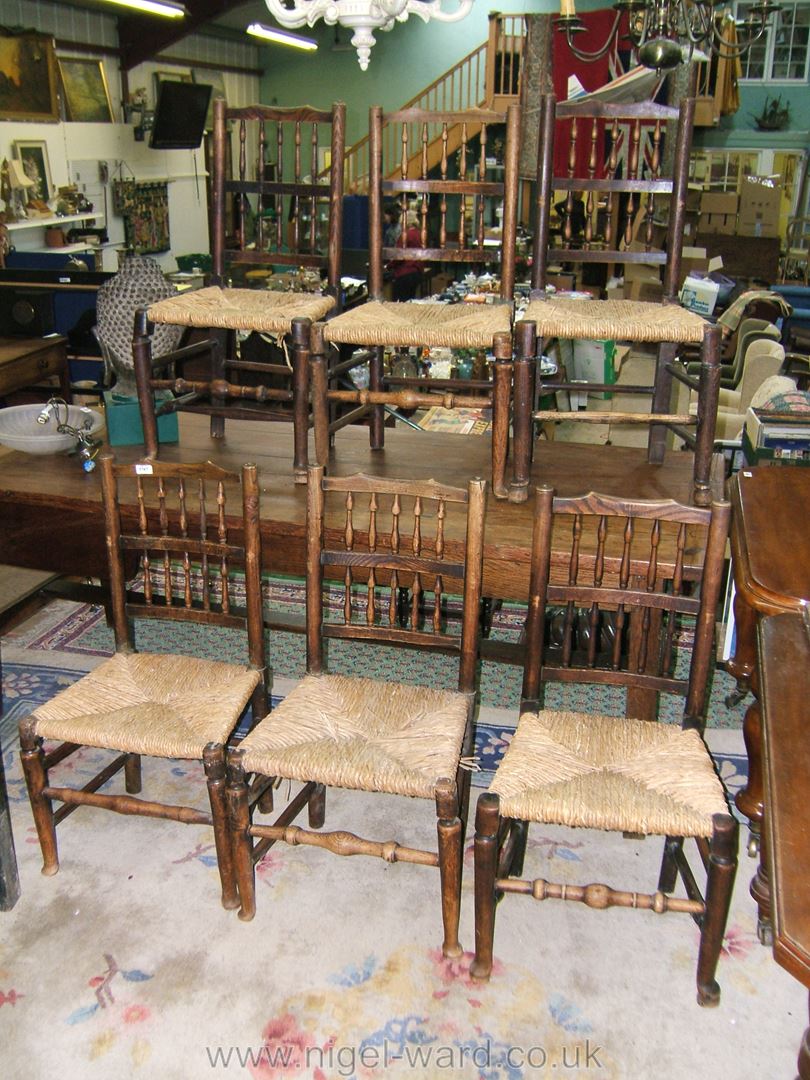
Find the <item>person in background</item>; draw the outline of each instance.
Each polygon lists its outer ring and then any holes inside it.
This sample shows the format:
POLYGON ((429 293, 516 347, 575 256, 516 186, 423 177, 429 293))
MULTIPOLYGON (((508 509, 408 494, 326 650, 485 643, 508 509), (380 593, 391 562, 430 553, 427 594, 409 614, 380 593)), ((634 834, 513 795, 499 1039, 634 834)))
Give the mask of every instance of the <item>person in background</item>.
POLYGON ((388 247, 392 247, 396 245, 401 233, 400 216, 400 207, 395 203, 391 203, 385 206, 384 211, 383 246, 388 247))
MULTIPOLYGON (((392 300, 397 301, 405 301, 415 297, 422 278, 422 268, 424 264, 416 261, 396 260, 389 263, 387 268, 391 275, 392 287, 392 300)), ((404 237, 401 232, 395 246, 419 248, 422 246, 417 211, 407 210, 404 237)))

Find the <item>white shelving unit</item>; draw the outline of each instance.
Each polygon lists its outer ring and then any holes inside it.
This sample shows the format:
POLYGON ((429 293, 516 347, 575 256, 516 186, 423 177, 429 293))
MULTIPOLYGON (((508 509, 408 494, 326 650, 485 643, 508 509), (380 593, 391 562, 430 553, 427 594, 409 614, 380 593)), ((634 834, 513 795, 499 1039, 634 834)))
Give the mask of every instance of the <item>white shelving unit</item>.
POLYGON ((71 254, 98 249, 99 245, 84 243, 69 244, 57 247, 49 247, 44 242, 44 230, 48 228, 59 227, 79 222, 88 223, 104 219, 104 214, 90 212, 71 215, 28 218, 20 221, 10 223, 6 226, 10 234, 23 232, 22 244, 16 244, 13 238, 11 242, 20 250, 35 252, 49 252, 67 254, 71 254), (39 229, 43 231, 41 242, 37 243, 37 238, 29 232, 34 229, 39 229))

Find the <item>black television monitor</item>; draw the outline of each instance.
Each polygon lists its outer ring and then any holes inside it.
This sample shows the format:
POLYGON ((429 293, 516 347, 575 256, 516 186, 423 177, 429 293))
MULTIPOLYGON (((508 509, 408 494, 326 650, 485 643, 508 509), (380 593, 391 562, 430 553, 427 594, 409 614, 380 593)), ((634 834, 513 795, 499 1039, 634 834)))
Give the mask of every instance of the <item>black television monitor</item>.
POLYGON ((163 149, 193 149, 199 147, 203 136, 212 87, 208 85, 171 81, 161 81, 149 142, 150 148, 163 149))

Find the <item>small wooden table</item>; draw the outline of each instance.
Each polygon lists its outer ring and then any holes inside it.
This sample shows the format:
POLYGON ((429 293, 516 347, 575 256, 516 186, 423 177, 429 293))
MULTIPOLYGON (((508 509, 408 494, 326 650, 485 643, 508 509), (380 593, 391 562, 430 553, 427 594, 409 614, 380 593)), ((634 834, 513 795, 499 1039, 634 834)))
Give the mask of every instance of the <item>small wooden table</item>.
MULTIPOLYGON (((762 818, 763 792, 761 753, 761 717, 756 659, 756 623, 760 616, 801 610, 803 601, 810 600, 810 469, 796 465, 745 468, 732 479, 730 495, 732 508, 731 546, 736 594, 734 609, 736 628, 736 651, 726 667, 738 682, 738 696, 743 696, 750 688, 756 697, 746 712, 743 729, 749 765, 748 783, 736 796, 736 806, 750 820, 753 851, 758 840, 762 818)), ((759 878, 758 874, 752 883, 752 894, 759 904, 759 878)))
MULTIPOLYGON (((774 955, 778 963, 803 984, 810 988, 810 851, 807 844, 810 792, 810 741, 807 736, 810 713, 810 625, 802 615, 791 613, 761 619, 758 629, 760 679, 763 722, 763 745, 765 804, 761 849, 761 867, 759 875, 767 893, 766 907, 760 906, 760 918, 772 923, 774 955)), ((799 1080, 810 1080, 810 1027, 804 1033, 798 1059, 799 1080)))
POLYGON ((66 349, 66 338, 58 335, 45 338, 0 338, 0 398, 20 389, 41 383, 44 379, 55 375, 59 377, 60 395, 69 403, 71 399, 69 372, 66 349))

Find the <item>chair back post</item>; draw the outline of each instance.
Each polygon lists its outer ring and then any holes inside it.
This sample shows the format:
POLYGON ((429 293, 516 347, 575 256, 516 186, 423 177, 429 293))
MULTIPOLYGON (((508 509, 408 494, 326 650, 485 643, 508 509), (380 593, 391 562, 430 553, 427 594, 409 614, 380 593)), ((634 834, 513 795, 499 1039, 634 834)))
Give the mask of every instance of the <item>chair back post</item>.
POLYGON ((508 494, 506 482, 506 471, 508 454, 511 388, 513 373, 512 344, 509 335, 497 333, 494 344, 495 361, 493 376, 492 401, 492 482, 493 492, 496 498, 506 498, 508 494))
POLYGON ((130 624, 126 611, 126 578, 121 541, 120 508, 116 481, 113 469, 115 459, 113 454, 108 452, 101 455, 99 461, 101 469, 102 495, 105 524, 105 533, 110 579, 110 592, 116 652, 130 652, 134 650, 130 624))
POLYGON ((550 231, 550 214, 553 196, 553 157, 556 104, 554 94, 544 94, 541 99, 538 144, 537 175, 534 214, 535 220, 533 246, 532 288, 541 290, 545 289, 548 260, 548 246, 550 231))
POLYGON ((324 338, 324 323, 314 323, 310 330, 310 387, 315 449, 315 459, 317 464, 325 467, 328 460, 330 444, 327 359, 327 345, 324 338))
POLYGON ((711 464, 717 419, 721 373, 720 360, 720 326, 707 324, 704 330, 704 341, 701 353, 701 363, 697 409, 697 422, 695 431, 694 500, 697 505, 709 505, 712 499, 711 490, 711 464))
POLYGON ((695 727, 702 735, 705 727, 709 672, 714 660, 714 640, 717 609, 724 578, 725 552, 731 517, 731 507, 728 501, 716 501, 711 506, 700 588, 700 606, 696 620, 692 662, 690 667, 689 684, 685 705, 683 727, 695 727))
POLYGON ((210 226, 210 241, 212 257, 212 284, 222 285, 224 272, 225 212, 225 187, 226 147, 228 135, 225 118, 226 102, 224 98, 218 97, 214 101, 213 109, 214 123, 212 184, 211 193, 212 212, 210 226))
POLYGON ((383 245, 382 166, 382 138, 383 110, 381 106, 372 106, 369 111, 369 143, 370 165, 369 207, 369 300, 381 300, 383 295, 383 270, 382 249, 383 245))
POLYGON ((531 554, 529 594, 525 633, 525 657, 523 682, 521 694, 521 712, 525 704, 541 707, 542 685, 541 675, 544 648, 546 600, 550 574, 554 489, 547 485, 536 488, 531 554))
POLYGON ((266 676, 265 653, 263 639, 263 622, 261 578, 260 498, 257 466, 253 463, 244 463, 241 473, 243 530, 246 598, 246 617, 250 666, 261 671, 263 680, 266 676))
POLYGON ((513 451, 514 469, 508 497, 512 502, 525 502, 527 498, 533 446, 533 414, 535 393, 537 336, 535 321, 521 320, 515 326, 515 353, 513 383, 513 451))
POLYGON ((511 104, 508 108, 504 167, 504 208, 502 220, 501 281, 500 295, 502 300, 511 303, 514 296, 516 265, 516 243, 520 133, 520 107, 516 104, 511 104))
POLYGON ((480 628, 480 605, 483 577, 483 543, 487 482, 477 477, 467 484, 467 525, 465 547, 464 587, 458 686, 460 693, 474 693, 476 686, 480 628))
POLYGON ((695 107, 695 98, 691 96, 683 99, 680 104, 675 151, 673 159, 673 185, 667 234, 667 247, 668 257, 665 267, 663 290, 664 302, 675 302, 681 283, 681 261, 685 221, 688 180, 688 168, 691 149, 695 107))
POLYGON ((309 360, 311 319, 299 316, 291 321, 291 344, 293 375, 292 395, 294 450, 293 472, 296 483, 305 483, 308 460, 309 374, 309 360))
POLYGON ((343 206, 346 106, 345 102, 334 102, 332 109, 330 180, 330 210, 328 236, 328 255, 327 278, 330 293, 335 296, 339 310, 341 306, 341 260, 343 240, 343 206))
POLYGON ((323 567, 321 559, 324 539, 324 493, 323 489, 324 469, 320 464, 309 467, 307 486, 306 547, 306 604, 307 670, 309 674, 322 674, 325 669, 321 627, 323 616, 323 567))

